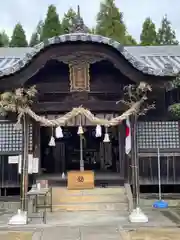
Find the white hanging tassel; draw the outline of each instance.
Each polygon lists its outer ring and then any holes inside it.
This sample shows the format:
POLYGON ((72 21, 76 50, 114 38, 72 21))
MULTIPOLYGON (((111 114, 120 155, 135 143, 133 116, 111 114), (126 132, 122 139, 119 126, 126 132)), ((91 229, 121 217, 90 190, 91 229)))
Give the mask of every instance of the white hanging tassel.
POLYGON ((65 179, 65 173, 63 171, 62 175, 62 179, 65 179))
POLYGON ((96 132, 95 136, 97 137, 101 137, 102 135, 102 129, 101 125, 97 125, 96 128, 96 132))
POLYGON ((56 146, 55 141, 55 139, 52 135, 51 137, 48 145, 53 147, 56 146))
POLYGON ((110 142, 109 134, 107 133, 106 132, 104 138, 103 142, 110 142))
POLYGON ((55 130, 56 139, 57 138, 63 138, 63 132, 61 127, 59 125, 55 130))
POLYGON ((109 133, 108 132, 108 128, 106 126, 105 130, 105 134, 103 142, 107 142, 105 143, 110 142, 109 133))
POLYGON ((80 135, 84 133, 82 126, 81 125, 78 127, 78 131, 77 134, 80 135))

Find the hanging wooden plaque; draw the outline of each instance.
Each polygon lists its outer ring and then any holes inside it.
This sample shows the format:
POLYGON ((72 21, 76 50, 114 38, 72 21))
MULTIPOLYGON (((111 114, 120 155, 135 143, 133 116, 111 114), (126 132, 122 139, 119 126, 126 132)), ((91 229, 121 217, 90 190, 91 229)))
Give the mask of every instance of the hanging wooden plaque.
POLYGON ((89 68, 89 64, 87 63, 83 63, 83 62, 80 64, 71 64, 69 65, 70 71, 70 90, 71 92, 76 91, 90 91, 90 83, 89 68))

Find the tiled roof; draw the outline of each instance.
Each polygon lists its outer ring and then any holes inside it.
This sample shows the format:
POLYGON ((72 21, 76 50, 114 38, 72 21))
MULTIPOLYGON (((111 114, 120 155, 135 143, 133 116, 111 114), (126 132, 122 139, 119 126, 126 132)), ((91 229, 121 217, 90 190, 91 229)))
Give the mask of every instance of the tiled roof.
POLYGON ((130 46, 125 48, 130 52, 130 53, 141 61, 155 69, 163 69, 166 64, 170 64, 173 68, 175 73, 180 71, 180 46, 178 45, 175 46, 130 46))
POLYGON ((59 43, 79 41, 86 42, 100 43, 111 46, 113 48, 114 48, 124 56, 124 58, 132 64, 132 66, 146 74, 160 76, 174 76, 180 69, 180 46, 138 46, 124 47, 119 43, 111 39, 102 36, 82 33, 76 33, 70 34, 62 35, 58 37, 54 37, 43 42, 39 44, 33 48, 0 48, 0 77, 14 73, 19 70, 23 68, 35 55, 43 49, 50 45, 59 44, 59 43))

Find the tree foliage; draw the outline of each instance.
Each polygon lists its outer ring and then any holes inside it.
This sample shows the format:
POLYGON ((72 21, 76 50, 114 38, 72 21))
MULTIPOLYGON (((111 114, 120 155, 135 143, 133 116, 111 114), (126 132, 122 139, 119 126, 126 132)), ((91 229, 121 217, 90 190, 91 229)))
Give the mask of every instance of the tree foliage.
POLYGON ((62 25, 62 32, 63 34, 67 34, 69 33, 71 28, 72 28, 74 20, 77 16, 77 14, 71 7, 66 14, 65 12, 63 19, 62 20, 61 27, 62 25))
MULTIPOLYGON (((88 29, 90 34, 96 34, 108 37, 113 39, 119 42, 124 45, 137 45, 136 40, 127 32, 123 17, 123 13, 116 7, 115 0, 104 0, 100 5, 100 9, 97 15, 96 22, 96 26, 90 29, 88 29)), ((44 21, 40 21, 32 34, 30 39, 29 46, 33 47, 40 42, 46 39, 63 34, 68 34, 72 28, 74 23, 79 20, 77 18, 78 14, 73 8, 69 8, 69 9, 64 15, 61 23, 55 6, 52 3, 48 8, 46 16, 44 21)), ((151 18, 149 17, 146 18, 142 26, 142 31, 140 35, 140 45, 146 46, 159 45, 174 45, 178 44, 175 32, 172 28, 171 22, 168 19, 166 15, 165 15, 162 20, 160 28, 156 32, 156 27, 151 18)), ((10 41, 5 31, 0 31, 0 47, 8 46, 13 47, 25 47, 28 45, 27 42, 25 32, 21 24, 19 22, 15 27, 10 41)))
POLYGON ((157 41, 158 45, 176 45, 178 44, 178 40, 177 42, 175 31, 172 28, 171 22, 168 20, 166 14, 165 17, 163 17, 160 28, 159 29, 157 35, 157 41))
POLYGON ((127 107, 131 107, 134 106, 135 108, 135 112, 133 112, 137 115, 144 115, 150 110, 155 108, 155 104, 154 103, 150 104, 148 102, 148 93, 152 91, 152 87, 148 84, 145 82, 140 82, 140 84, 138 85, 131 85, 125 86, 124 91, 124 98, 118 102, 117 103, 121 102, 127 106, 127 107))
POLYGON ((37 93, 36 87, 35 86, 31 86, 31 87, 26 89, 24 88, 18 88, 11 92, 5 92, 0 95, 0 114, 2 115, 6 115, 7 112, 12 112, 21 113, 22 111, 23 110, 32 105, 34 99, 37 93))
POLYGON ((151 18, 147 17, 149 18, 146 18, 144 22, 142 27, 142 31, 140 37, 140 45, 148 46, 149 44, 149 46, 153 45, 157 45, 157 37, 155 24, 152 22, 151 18))
POLYGON ((26 39, 26 35, 24 30, 21 24, 19 23, 17 24, 16 24, 15 28, 14 28, 10 43, 10 47, 27 47, 28 45, 28 43, 26 39))
POLYGON ((116 6, 114 0, 105 0, 105 2, 100 4, 100 10, 98 14, 97 13, 97 18, 96 33, 103 36, 109 37, 124 44, 125 40, 126 31, 126 27, 123 20, 123 15, 116 6))
POLYGON ((32 34, 30 39, 29 46, 32 47, 41 42, 42 40, 42 35, 43 25, 43 21, 39 21, 39 22, 35 30, 32 34))
POLYGON ((175 103, 169 106, 169 109, 168 109, 172 116, 176 118, 176 119, 180 119, 180 103, 175 103))
POLYGON ((126 34, 125 43, 125 45, 129 46, 130 45, 137 45, 137 44, 136 40, 131 36, 132 35, 126 34))
POLYGON ((0 34, 0 47, 8 47, 9 45, 9 38, 5 31, 1 31, 0 34))
POLYGON ((92 34, 96 34, 96 28, 94 27, 93 26, 90 30, 91 35, 92 34))
POLYGON ((56 7, 54 5, 50 5, 48 8, 47 14, 46 16, 42 30, 42 40, 44 40, 55 36, 59 36, 62 32, 61 30, 61 26, 59 18, 59 15, 57 14, 56 7))
POLYGON ((33 32, 35 33, 32 33, 31 38, 29 44, 30 47, 32 47, 36 45, 40 42, 39 39, 38 33, 37 32, 33 32))
MULTIPOLYGON (((180 103, 176 102, 174 103, 171 105, 170 105, 168 109, 172 116, 176 118, 176 119, 180 119, 180 103)), ((180 74, 178 74, 176 78, 171 82, 172 84, 171 86, 175 91, 180 88, 180 74)))

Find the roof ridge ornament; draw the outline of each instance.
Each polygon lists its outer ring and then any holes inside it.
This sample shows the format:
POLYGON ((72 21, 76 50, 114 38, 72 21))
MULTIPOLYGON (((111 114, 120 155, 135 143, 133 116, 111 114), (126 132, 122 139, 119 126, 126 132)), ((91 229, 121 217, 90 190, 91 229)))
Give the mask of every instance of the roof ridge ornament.
POLYGON ((88 27, 85 25, 83 19, 80 14, 80 7, 78 4, 77 9, 77 14, 75 18, 73 19, 72 24, 71 30, 70 28, 69 31, 71 33, 88 33, 89 31, 88 27))

